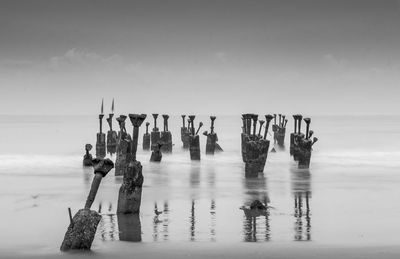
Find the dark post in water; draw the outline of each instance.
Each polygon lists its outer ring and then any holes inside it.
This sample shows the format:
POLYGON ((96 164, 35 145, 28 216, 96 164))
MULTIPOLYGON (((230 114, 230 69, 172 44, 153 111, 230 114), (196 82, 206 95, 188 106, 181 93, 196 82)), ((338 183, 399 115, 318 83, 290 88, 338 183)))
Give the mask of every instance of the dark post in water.
POLYGON ((130 154, 131 142, 132 142, 131 137, 126 131, 125 125, 125 121, 127 117, 128 116, 122 115, 120 115, 117 119, 120 129, 118 136, 116 159, 115 168, 115 176, 119 176, 124 175, 127 169, 129 163, 128 158, 129 152, 130 154))
POLYGON ((200 155, 200 150, 199 135, 197 134, 203 124, 202 123, 202 122, 199 123, 199 127, 197 131, 198 132, 195 132, 194 123, 195 115, 189 115, 191 127, 191 133, 189 137, 189 144, 190 154, 191 160, 200 160, 201 156, 200 155))
POLYGON ((149 122, 146 122, 146 131, 144 135, 143 136, 143 142, 142 144, 143 150, 150 150, 150 145, 151 141, 150 137, 150 133, 148 132, 148 128, 150 124, 149 122))
POLYGON ((154 150, 157 146, 160 140, 160 132, 157 126, 157 122, 158 114, 152 114, 154 121, 154 125, 153 129, 151 133, 151 150, 154 150))
POLYGON ((166 153, 171 153, 173 144, 172 143, 172 135, 168 128, 168 123, 169 115, 162 115, 164 123, 164 129, 161 133, 160 138, 161 148, 161 152, 166 153))
POLYGON ((101 110, 101 114, 99 114, 99 122, 100 126, 99 133, 97 133, 96 148, 96 157, 103 158, 106 156, 106 137, 104 133, 102 131, 102 120, 104 116, 103 111, 103 102, 102 100, 101 110))

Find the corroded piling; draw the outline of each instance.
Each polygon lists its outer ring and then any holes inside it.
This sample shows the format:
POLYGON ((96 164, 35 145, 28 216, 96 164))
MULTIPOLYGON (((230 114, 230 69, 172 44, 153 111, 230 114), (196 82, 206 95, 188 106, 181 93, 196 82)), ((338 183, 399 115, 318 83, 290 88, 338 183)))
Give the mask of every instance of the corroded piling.
POLYGON ((100 128, 98 134, 97 132, 96 147, 96 157, 103 158, 106 156, 106 137, 104 133, 102 131, 102 120, 104 116, 103 111, 103 102, 102 100, 101 110, 101 114, 99 114, 99 124, 100 128))
POLYGON ((117 214, 118 226, 119 240, 122 241, 139 242, 142 240, 141 235, 141 226, 140 215, 138 214, 125 214, 119 213, 117 214))
POLYGON ((139 128, 146 118, 146 114, 128 114, 133 126, 133 130, 131 147, 129 155, 129 163, 126 171, 123 177, 123 182, 121 186, 119 191, 117 213, 122 213, 126 214, 131 213, 139 213, 140 209, 142 190, 143 181, 144 179, 142 173, 142 166, 140 162, 136 160, 137 144, 138 144, 139 128))
POLYGON ((189 147, 191 160, 200 160, 201 156, 200 155, 200 145, 198 132, 203 125, 201 121, 199 124, 199 127, 197 131, 197 132, 195 132, 194 123, 195 116, 190 114, 189 119, 190 117, 191 133, 189 136, 189 147))
POLYGON ((243 162, 246 162, 246 147, 245 143, 250 139, 251 123, 251 114, 242 114, 242 121, 243 123, 241 137, 241 144, 242 158, 243 162))
POLYGON ((206 130, 203 134, 203 135, 207 136, 206 149, 206 154, 214 155, 215 151, 222 151, 222 148, 218 145, 217 140, 218 142, 218 137, 216 133, 214 131, 214 122, 216 118, 215 116, 210 116, 211 122, 210 132, 209 134, 206 130))
POLYGON ((259 172, 263 172, 267 158, 269 149, 270 141, 266 139, 270 122, 274 118, 270 115, 265 115, 266 121, 266 125, 264 135, 264 137, 261 136, 261 134, 256 134, 256 126, 257 128, 256 120, 259 116, 254 114, 250 115, 253 121, 253 134, 249 134, 245 136, 244 142, 245 158, 245 177, 257 177, 259 172))
POLYGON ((168 123, 169 115, 162 115, 164 123, 164 130, 161 132, 160 137, 160 143, 162 144, 161 148, 161 152, 166 153, 171 153, 173 144, 172 143, 172 135, 168 128, 168 123))
POLYGON ((292 116, 294 120, 294 129, 293 133, 290 134, 290 154, 292 157, 294 150, 294 140, 297 133, 297 116, 299 115, 294 115, 292 116))
POLYGON ((278 125, 277 125, 275 133, 276 137, 276 141, 279 147, 284 147, 284 142, 286 130, 287 119, 286 121, 285 117, 287 116, 279 114, 279 120, 280 120, 278 125))
POLYGON ((301 169, 305 169, 309 168, 311 156, 312 147, 318 140, 315 136, 312 141, 311 138, 309 128, 311 122, 311 118, 304 118, 304 120, 306 124, 306 132, 304 136, 298 137, 298 168, 301 169))
POLYGON ((116 149, 118 140, 118 136, 116 131, 114 131, 112 125, 112 121, 114 114, 112 113, 110 113, 108 118, 106 119, 109 126, 109 130, 107 133, 107 151, 112 154, 116 153, 116 149))
POLYGON ((93 159, 91 154, 88 152, 92 149, 92 145, 90 144, 86 144, 85 147, 85 154, 83 158, 83 165, 86 166, 91 166, 93 165, 92 162, 93 159))
POLYGON ((188 127, 185 126, 185 115, 181 115, 183 124, 181 128, 181 140, 183 144, 183 148, 185 149, 189 148, 189 137, 190 133, 189 132, 188 127))
POLYGON ((157 126, 157 122, 158 114, 152 114, 154 121, 154 126, 151 133, 151 150, 154 150, 159 142, 161 137, 160 132, 157 126))
POLYGON ((94 174, 96 175, 94 176, 89 194, 86 201, 85 207, 77 212, 72 219, 68 228, 63 241, 60 248, 61 251, 76 250, 74 249, 85 250, 90 250, 98 225, 102 217, 95 211, 90 209, 92 205, 98 190, 101 181, 114 166, 112 160, 106 159, 97 158, 93 160, 94 174))
POLYGON ((123 115, 120 115, 117 119, 120 129, 118 136, 117 148, 116 153, 115 174, 115 176, 119 176, 124 175, 127 169, 129 163, 128 158, 130 151, 131 145, 132 139, 131 141, 131 136, 126 132, 125 123, 127 116, 123 115))
POLYGON ((150 124, 148 121, 146 124, 146 131, 144 135, 143 134, 143 139, 142 146, 143 150, 150 150, 150 146, 151 140, 150 133, 148 132, 148 128, 150 124))

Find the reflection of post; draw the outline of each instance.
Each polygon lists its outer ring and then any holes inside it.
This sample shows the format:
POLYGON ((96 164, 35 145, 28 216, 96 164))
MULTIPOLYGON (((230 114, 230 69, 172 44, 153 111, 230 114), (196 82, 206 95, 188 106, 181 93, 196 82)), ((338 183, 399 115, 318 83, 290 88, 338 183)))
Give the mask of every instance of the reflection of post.
POLYGON ((210 237, 211 241, 216 241, 216 232, 215 228, 216 220, 216 204, 214 199, 211 200, 210 213, 211 217, 210 228, 210 237))
POLYGON ((195 202, 196 201, 192 200, 191 210, 190 225, 190 241, 195 241, 195 202))
POLYGON ((139 242, 142 240, 141 237, 141 225, 140 218, 139 214, 126 214, 118 213, 117 216, 118 222, 119 240, 124 241, 139 242))
POLYGON ((167 201, 165 201, 164 204, 164 208, 163 212, 164 216, 163 223, 163 239, 164 241, 168 241, 169 232, 168 228, 169 222, 168 214, 169 216, 169 206, 167 201))

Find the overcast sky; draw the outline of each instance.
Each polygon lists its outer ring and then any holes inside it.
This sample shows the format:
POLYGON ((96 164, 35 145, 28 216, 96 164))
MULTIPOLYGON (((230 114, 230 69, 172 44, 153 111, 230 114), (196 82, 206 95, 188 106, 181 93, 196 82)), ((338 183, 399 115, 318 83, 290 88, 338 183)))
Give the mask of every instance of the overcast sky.
POLYGON ((0 0, 0 114, 97 114, 103 96, 107 113, 115 97, 116 113, 142 113, 159 112, 175 114, 187 113, 208 114, 239 114, 245 112, 271 113, 340 114, 400 114, 400 3, 396 1, 308 0, 244 1, 164 1, 135 1, 63 0, 8 1, 0 0))

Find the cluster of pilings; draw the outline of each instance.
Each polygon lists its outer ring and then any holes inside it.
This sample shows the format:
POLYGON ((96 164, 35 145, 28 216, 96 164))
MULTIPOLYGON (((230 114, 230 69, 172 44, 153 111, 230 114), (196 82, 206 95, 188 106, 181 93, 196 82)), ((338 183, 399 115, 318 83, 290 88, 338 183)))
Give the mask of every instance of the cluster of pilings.
POLYGON ((201 121, 196 131, 195 128, 194 124, 195 116, 196 115, 189 115, 189 121, 188 128, 190 133, 189 136, 189 146, 190 156, 191 160, 199 160, 201 159, 200 150, 200 138, 198 134, 203 124, 201 121))
POLYGON ((214 153, 219 151, 223 151, 219 144, 217 143, 218 141, 218 137, 216 132, 214 132, 214 125, 216 117, 217 116, 210 116, 211 124, 210 128, 210 132, 206 131, 203 132, 203 135, 207 137, 206 146, 206 154, 209 155, 214 155, 214 153))
POLYGON ((242 125, 241 144, 242 158, 245 163, 245 177, 257 177, 259 173, 264 171, 264 169, 268 154, 270 142, 267 138, 268 130, 270 122, 274 116, 270 115, 265 115, 265 120, 259 120, 260 125, 257 133, 258 114, 242 114, 243 127, 242 125), (266 122, 265 130, 263 135, 261 134, 262 126, 266 122))
POLYGON ((272 125, 272 129, 274 133, 274 144, 278 144, 279 147, 284 147, 284 142, 286 130, 286 127, 288 120, 287 120, 285 115, 279 114, 278 113, 279 118, 277 123, 277 116, 278 115, 274 114, 274 124, 272 125))
MULTIPOLYGON (((142 165, 136 158, 139 133, 139 128, 146 118, 146 114, 128 114, 133 127, 132 140, 126 131, 125 124, 126 116, 122 115, 117 118, 120 127, 120 131, 118 135, 116 164, 118 164, 118 171, 116 170, 116 175, 123 175, 123 181, 119 190, 117 214, 137 215, 140 211, 142 189, 144 178, 142 172, 142 165)), ((89 195, 84 209, 79 210, 73 218, 70 209, 70 224, 65 235, 63 242, 60 248, 63 251, 74 249, 90 249, 99 222, 101 217, 96 211, 90 210, 92 204, 94 200, 102 178, 115 166, 110 159, 96 158, 90 162, 94 168, 95 176, 93 180, 89 195)), ((90 144, 86 146, 86 153, 84 157, 84 163, 88 161, 90 156, 89 151, 91 147, 90 144)))
POLYGON ((294 131, 290 137, 290 154, 293 156, 294 160, 298 162, 298 169, 305 169, 309 168, 310 162, 311 157, 312 147, 319 139, 315 137, 311 139, 313 132, 310 128, 311 118, 303 118, 303 116, 299 114, 296 115, 293 115, 294 123, 294 131), (306 124, 306 130, 305 134, 301 133, 301 123, 303 119, 306 124))

